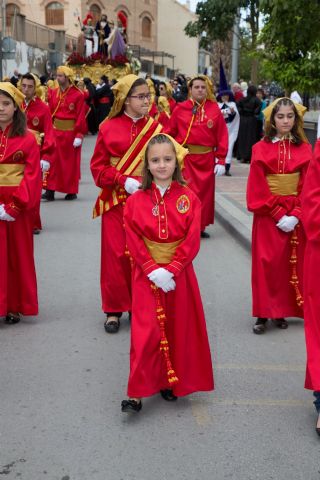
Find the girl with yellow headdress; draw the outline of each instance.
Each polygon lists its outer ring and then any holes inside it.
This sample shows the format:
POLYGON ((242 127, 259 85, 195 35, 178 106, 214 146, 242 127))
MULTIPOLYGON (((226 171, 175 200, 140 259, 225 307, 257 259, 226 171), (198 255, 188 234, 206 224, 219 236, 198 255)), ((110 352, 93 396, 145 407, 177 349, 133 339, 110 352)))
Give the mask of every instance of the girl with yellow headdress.
POLYGON ((9 82, 0 82, 0 243, 0 317, 5 317, 5 322, 11 325, 20 321, 20 315, 37 315, 38 311, 37 289, 33 250, 33 230, 34 208, 40 195, 40 155, 36 140, 33 134, 27 130, 25 114, 21 111, 24 95, 9 82))
POLYGON ((252 283, 253 315, 257 320, 253 328, 253 333, 260 334, 265 332, 269 318, 277 328, 285 329, 289 326, 285 317, 303 317, 302 279, 305 242, 304 228, 301 224, 301 193, 312 152, 303 130, 303 115, 306 109, 300 105, 294 103, 288 98, 279 98, 264 110, 265 120, 265 138, 254 145, 247 188, 247 199, 248 209, 254 213, 252 237, 252 283))
POLYGON ((94 152, 91 161, 91 170, 96 184, 101 190, 94 209, 94 217, 102 215, 101 270, 101 283, 102 309, 107 315, 105 330, 109 333, 114 333, 118 331, 122 312, 131 311, 131 269, 130 258, 126 247, 125 234, 123 226, 123 209, 128 197, 139 188, 142 163, 142 156, 143 150, 148 140, 154 132, 161 129, 158 123, 148 116, 150 93, 146 81, 134 75, 127 75, 121 79, 113 86, 114 102, 108 118, 100 124, 100 128, 94 152))
POLYGON ((182 147, 171 136, 160 133, 152 137, 148 143, 145 153, 142 174, 142 188, 128 199, 125 209, 124 218, 128 249, 132 255, 133 263, 132 291, 133 295, 132 312, 130 362, 130 374, 128 384, 128 399, 122 401, 122 412, 138 412, 142 408, 141 398, 159 393, 167 401, 175 401, 178 397, 187 395, 197 391, 209 391, 213 389, 212 365, 201 298, 192 262, 199 250, 201 209, 200 201, 192 191, 186 186, 181 174, 181 168, 188 150, 182 147))

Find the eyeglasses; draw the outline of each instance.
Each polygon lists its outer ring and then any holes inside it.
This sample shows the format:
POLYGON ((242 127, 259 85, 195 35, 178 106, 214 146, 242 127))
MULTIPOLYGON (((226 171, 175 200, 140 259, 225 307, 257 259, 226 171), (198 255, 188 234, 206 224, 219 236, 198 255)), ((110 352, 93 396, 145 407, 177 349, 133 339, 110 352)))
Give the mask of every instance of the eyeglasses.
POLYGON ((151 98, 151 94, 141 94, 137 95, 130 95, 130 98, 136 98, 140 101, 144 101, 146 99, 149 101, 151 98))

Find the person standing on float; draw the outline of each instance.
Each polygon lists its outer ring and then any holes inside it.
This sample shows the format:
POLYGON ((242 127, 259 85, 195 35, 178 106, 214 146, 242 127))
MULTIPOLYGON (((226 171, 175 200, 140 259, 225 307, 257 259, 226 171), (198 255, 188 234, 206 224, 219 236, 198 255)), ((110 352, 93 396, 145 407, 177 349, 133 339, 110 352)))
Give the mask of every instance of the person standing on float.
POLYGON ((0 82, 0 229, 0 317, 5 317, 6 324, 14 324, 20 322, 20 314, 33 316, 38 314, 37 284, 33 248, 34 209, 41 193, 40 180, 41 176, 40 165, 40 153, 34 135, 27 130, 26 118, 22 110, 24 95, 9 82, 0 82))
POLYGON ((102 216, 101 237, 101 281, 102 309, 107 316, 104 326, 107 333, 116 333, 119 329, 122 312, 131 311, 131 266, 129 254, 127 250, 123 222, 123 210, 128 196, 136 192, 140 185, 141 166, 143 149, 151 135, 162 128, 159 124, 147 115, 151 96, 146 81, 134 75, 127 75, 118 81, 112 88, 114 95, 114 102, 108 118, 101 124, 91 162, 91 170, 95 183, 101 190, 94 209, 93 217, 102 216))
POLYGON ((264 110, 265 120, 265 138, 254 145, 247 187, 247 200, 248 210, 254 213, 252 233, 252 313, 257 319, 252 332, 258 335, 265 332, 268 320, 271 319, 276 327, 282 329, 288 328, 288 323, 285 317, 303 317, 303 290, 303 267, 305 244, 305 233, 300 221, 301 217, 301 195, 308 166, 312 156, 312 151, 303 129, 303 115, 307 108, 294 103, 288 98, 283 97, 276 100, 264 110))
POLYGON ((59 85, 57 88, 48 90, 48 103, 51 113, 56 140, 56 152, 54 164, 51 169, 48 179, 46 192, 41 197, 49 202, 55 200, 55 191, 66 193, 65 200, 73 200, 77 198, 79 187, 80 173, 81 147, 84 135, 86 131, 86 124, 84 102, 84 95, 73 83, 73 71, 70 67, 64 66, 60 66, 57 70, 56 79, 59 85))
MULTIPOLYGON (((26 116, 28 129, 34 134, 40 149, 40 166, 42 171, 43 179, 45 185, 50 171, 50 167, 54 160, 55 144, 55 138, 52 123, 51 114, 48 105, 41 100, 38 95, 39 87, 41 86, 40 81, 37 76, 31 73, 27 73, 22 76, 20 84, 21 91, 25 96, 22 106, 22 108, 26 116)), ((39 200, 35 209, 35 215, 34 234, 40 233, 42 227, 40 215, 40 201, 41 193, 39 194, 39 200)))
POLYGON ((183 175, 187 183, 200 199, 202 207, 201 224, 201 238, 207 238, 211 236, 204 230, 207 226, 214 223, 214 208, 215 176, 225 175, 225 159, 228 149, 228 131, 223 117, 217 103, 214 98, 209 80, 205 75, 198 75, 189 82, 189 99, 176 105, 170 119, 170 124, 164 131, 174 137, 176 141, 187 148, 189 152, 185 160, 183 175))

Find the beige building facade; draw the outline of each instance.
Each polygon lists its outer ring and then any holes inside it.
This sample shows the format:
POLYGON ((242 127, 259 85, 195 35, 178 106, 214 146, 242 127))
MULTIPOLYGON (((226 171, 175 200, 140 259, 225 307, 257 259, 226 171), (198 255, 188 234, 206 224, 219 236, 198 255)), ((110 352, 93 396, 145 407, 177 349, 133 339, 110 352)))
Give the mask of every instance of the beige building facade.
POLYGON ((107 14, 109 20, 116 21, 118 12, 122 11, 127 18, 127 32, 129 43, 135 45, 141 45, 151 50, 155 50, 157 45, 157 0, 130 0, 120 1, 112 0, 110 1, 98 0, 14 0, 14 2, 6 2, 6 21, 9 32, 10 26, 13 22, 14 15, 21 15, 25 16, 27 20, 32 21, 56 30, 64 30, 67 35, 77 37, 80 32, 79 19, 82 21, 86 16, 88 12, 92 13, 95 20, 99 19, 102 13, 107 14))
POLYGON ((158 37, 157 50, 169 53, 175 56, 174 67, 180 72, 190 76, 198 73, 198 65, 199 43, 197 38, 191 38, 186 36, 184 29, 189 21, 195 21, 197 17, 187 6, 181 4, 176 0, 158 0, 158 37))

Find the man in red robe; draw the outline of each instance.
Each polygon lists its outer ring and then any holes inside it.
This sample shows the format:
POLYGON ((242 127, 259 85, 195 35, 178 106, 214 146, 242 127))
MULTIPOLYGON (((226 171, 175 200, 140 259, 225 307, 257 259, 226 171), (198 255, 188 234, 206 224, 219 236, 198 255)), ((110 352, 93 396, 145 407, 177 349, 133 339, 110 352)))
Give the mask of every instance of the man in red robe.
MULTIPOLYGON (((23 75, 21 81, 21 89, 25 97, 25 98, 22 104, 22 108, 26 115, 28 128, 35 136, 40 149, 40 164, 44 180, 49 174, 51 165, 53 161, 55 148, 55 140, 50 111, 48 105, 41 100, 37 94, 38 89, 40 86, 40 81, 34 74, 28 73, 23 75)), ((40 216, 40 195, 35 210, 35 216, 34 233, 39 233, 42 228, 40 216)))
POLYGON ((54 195, 55 191, 66 193, 65 200, 73 200, 77 198, 80 176, 81 145, 86 129, 86 125, 83 93, 73 85, 72 81, 73 75, 73 70, 65 66, 60 66, 57 70, 57 76, 58 88, 48 90, 48 102, 53 122, 56 138, 56 157, 47 182, 47 190, 41 197, 49 201, 54 200, 54 195))
POLYGON ((185 167, 183 171, 183 175, 189 186, 196 193, 202 204, 201 227, 201 235, 204 239, 210 236, 205 230, 206 226, 214 223, 214 207, 215 175, 219 176, 225 174, 225 159, 228 149, 228 131, 222 114, 211 92, 209 81, 205 75, 199 75, 191 80, 189 86, 190 98, 184 102, 177 104, 170 119, 170 125, 164 130, 176 139, 180 144, 185 146, 190 151, 185 160, 185 167))

